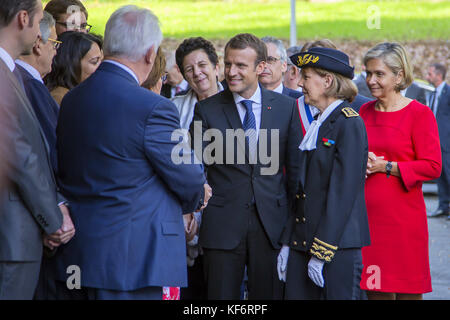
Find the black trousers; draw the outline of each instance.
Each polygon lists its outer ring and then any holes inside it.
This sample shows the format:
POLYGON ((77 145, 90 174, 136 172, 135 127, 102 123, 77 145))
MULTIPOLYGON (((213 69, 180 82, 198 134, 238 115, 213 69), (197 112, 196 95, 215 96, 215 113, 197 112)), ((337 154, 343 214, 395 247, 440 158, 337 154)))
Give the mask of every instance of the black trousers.
POLYGON ((33 298, 39 277, 40 261, 28 262, 10 262, 0 261, 0 300, 30 300, 33 298))
POLYGON ((442 169, 441 176, 437 179, 439 206, 438 208, 443 210, 447 212, 449 211, 450 197, 450 153, 442 151, 442 169))
POLYGON ((270 241, 267 236, 255 206, 249 210, 249 215, 247 232, 237 247, 231 250, 224 250, 203 248, 204 254, 204 269, 207 286, 207 298, 211 300, 239 300, 241 293, 240 289, 243 279, 245 266, 247 265, 248 279, 248 300, 263 300, 282 299, 283 287, 283 283, 279 281, 276 266, 279 249, 274 249, 270 241))
POLYGON ((285 299, 290 300, 358 300, 367 299, 364 291, 360 289, 361 274, 363 269, 362 260, 361 249, 342 249, 337 251, 332 261, 324 265, 323 271, 324 283, 324 289, 315 285, 308 275, 308 263, 311 258, 309 254, 291 249, 289 253, 287 272, 286 276, 285 299))

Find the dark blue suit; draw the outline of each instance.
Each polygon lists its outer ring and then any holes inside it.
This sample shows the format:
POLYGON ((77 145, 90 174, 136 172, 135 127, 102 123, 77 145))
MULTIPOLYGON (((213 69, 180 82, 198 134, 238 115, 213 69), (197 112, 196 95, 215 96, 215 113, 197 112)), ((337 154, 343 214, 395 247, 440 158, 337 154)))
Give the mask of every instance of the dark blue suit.
POLYGON ((291 89, 287 87, 283 86, 283 89, 282 94, 285 95, 290 96, 292 98, 297 99, 303 95, 301 92, 291 89))
POLYGON ((349 106, 357 112, 359 112, 360 109, 362 105, 374 99, 368 98, 360 94, 357 94, 354 99, 350 104, 351 105, 349 106))
POLYGON ((445 84, 438 99, 436 118, 438 125, 439 134, 442 153, 442 172, 440 177, 437 181, 438 186, 439 208, 449 212, 450 194, 450 85, 445 84))
POLYGON ((182 213, 194 212, 203 194, 204 175, 202 166, 198 164, 174 164, 170 154, 179 141, 171 141, 171 133, 180 127, 178 112, 174 104, 167 99, 141 87, 132 76, 121 68, 108 62, 103 62, 94 74, 67 94, 62 101, 57 130, 57 137, 60 185, 64 195, 70 200, 72 217, 76 230, 76 236, 57 255, 57 277, 64 282, 68 276, 65 271, 69 265, 78 265, 81 270, 81 286, 85 287, 125 291, 133 291, 139 288, 169 286, 187 286, 186 247, 182 213))
POLYGON ((22 77, 26 94, 35 112, 50 148, 50 158, 53 169, 56 174, 57 170, 57 163, 56 140, 56 126, 58 117, 59 107, 55 100, 53 98, 44 84, 33 78, 33 76, 20 65, 16 64, 16 67, 19 71, 22 77))

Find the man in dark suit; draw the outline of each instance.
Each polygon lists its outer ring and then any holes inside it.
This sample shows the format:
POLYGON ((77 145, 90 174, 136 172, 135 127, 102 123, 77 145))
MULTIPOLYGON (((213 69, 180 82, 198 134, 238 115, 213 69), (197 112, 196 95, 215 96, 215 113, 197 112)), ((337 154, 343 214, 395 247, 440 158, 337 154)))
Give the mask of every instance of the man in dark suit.
POLYGON ((440 139, 442 155, 442 172, 440 177, 437 181, 438 188, 439 204, 437 210, 428 214, 429 217, 435 217, 445 215, 447 215, 447 219, 450 219, 449 209, 450 197, 450 86, 445 82, 446 74, 446 68, 442 64, 434 63, 427 68, 427 81, 431 83, 435 88, 435 91, 430 95, 428 103, 429 106, 435 115, 437 121, 440 139))
POLYGON ((286 95, 292 98, 296 99, 303 95, 301 92, 289 88, 283 85, 283 79, 284 75, 287 70, 287 54, 282 41, 273 37, 266 36, 260 39, 266 44, 268 55, 266 65, 264 70, 259 77, 259 82, 265 89, 274 91, 281 94, 286 95))
MULTIPOLYGON (((280 247, 278 241, 289 213, 288 192, 293 189, 298 169, 299 144, 302 137, 299 120, 294 100, 288 97, 265 89, 258 84, 258 77, 264 70, 267 57, 267 48, 261 40, 250 34, 240 34, 230 39, 225 48, 225 76, 229 87, 222 92, 200 102, 196 106, 190 130, 193 145, 202 145, 202 140, 198 133, 213 132, 222 136, 224 144, 215 148, 215 161, 205 161, 208 182, 214 190, 214 194, 203 214, 199 240, 204 252, 204 263, 208 299, 239 299, 244 270, 247 265, 249 299, 281 299, 282 285, 277 276, 276 265, 277 254, 280 247), (238 137, 230 138, 230 134, 238 137), (226 156, 226 160, 219 157, 226 156), (269 153, 271 158, 267 159, 269 153)), ((200 151, 208 152, 205 141, 200 151)))
MULTIPOLYGON (((0 3, 0 94, 2 98, 0 102, 1 115, 0 126, 3 139, 0 149, 3 162, 7 162, 8 169, 6 186, 2 188, 0 196, 0 299, 32 299, 38 279, 43 249, 42 235, 51 235, 51 241, 57 246, 68 241, 74 233, 64 231, 68 211, 64 205, 58 208, 58 204, 64 199, 59 195, 49 155, 47 142, 34 111, 24 92, 22 80, 15 69, 14 60, 22 54, 29 54, 40 32, 39 23, 43 16, 41 1, 33 0, 5 0, 0 3)), ((48 240, 45 245, 52 247, 48 240)))
POLYGON ((42 80, 51 70, 52 61, 56 53, 56 48, 59 44, 56 39, 55 22, 53 18, 48 12, 44 11, 44 17, 40 23, 40 27, 41 35, 34 45, 30 55, 22 55, 16 62, 16 67, 20 73, 22 78, 27 96, 34 110, 45 135, 50 148, 50 155, 54 172, 57 172, 56 134, 56 127, 59 107, 48 91, 42 80))
POLYGON ((167 99, 139 86, 151 71, 162 36, 157 17, 149 10, 130 5, 122 7, 114 12, 106 24, 104 43, 105 60, 90 77, 67 94, 62 101, 57 130, 58 163, 61 189, 71 204, 71 210, 77 234, 68 245, 58 250, 56 258, 57 279, 63 281, 59 287, 63 291, 68 276, 66 272, 68 266, 75 265, 81 269, 81 289, 62 292, 63 296, 71 298, 75 295, 87 299, 162 299, 162 286, 187 286, 186 244, 182 214, 197 211, 208 198, 203 198, 205 178, 202 165, 194 163, 192 151, 188 148, 184 155, 191 164, 175 163, 178 153, 174 152, 178 142, 171 137, 180 128, 178 112, 174 104, 167 99))

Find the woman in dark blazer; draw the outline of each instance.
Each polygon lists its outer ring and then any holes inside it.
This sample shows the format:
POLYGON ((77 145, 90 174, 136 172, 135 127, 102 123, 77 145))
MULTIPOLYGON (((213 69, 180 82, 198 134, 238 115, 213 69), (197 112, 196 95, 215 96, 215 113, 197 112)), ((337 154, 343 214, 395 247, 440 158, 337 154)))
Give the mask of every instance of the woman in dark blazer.
POLYGON ((291 57, 294 64, 301 68, 302 76, 299 84, 303 89, 306 103, 316 106, 320 111, 317 119, 312 122, 300 146, 301 152, 301 167, 295 206, 291 218, 286 226, 281 239, 283 246, 278 257, 278 271, 280 279, 286 281, 285 299, 361 299, 361 292, 359 285, 362 269, 361 247, 369 245, 370 241, 364 195, 364 186, 368 152, 367 136, 363 121, 349 104, 357 94, 357 90, 352 81, 354 68, 349 65, 349 57, 344 53, 334 49, 317 47, 291 57))

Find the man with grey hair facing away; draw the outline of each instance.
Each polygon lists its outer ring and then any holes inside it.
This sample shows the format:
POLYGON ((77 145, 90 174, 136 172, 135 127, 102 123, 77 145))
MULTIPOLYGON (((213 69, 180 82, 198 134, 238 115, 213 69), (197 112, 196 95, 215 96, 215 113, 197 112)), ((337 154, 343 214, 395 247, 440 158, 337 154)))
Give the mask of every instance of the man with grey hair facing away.
POLYGON ((101 300, 138 299, 162 300, 162 286, 187 287, 186 244, 182 214, 193 212, 202 208, 209 199, 212 190, 206 186, 202 165, 194 163, 192 151, 187 148, 183 155, 193 161, 176 165, 172 159, 172 152, 179 142, 171 139, 172 132, 180 128, 178 112, 174 104, 167 99, 139 86, 146 79, 152 68, 162 37, 158 19, 150 10, 131 5, 120 8, 113 13, 106 24, 104 40, 105 60, 93 74, 80 85, 69 92, 62 101, 57 130, 58 163, 61 189, 71 204, 72 215, 77 234, 69 244, 57 252, 56 262, 58 289, 64 298, 96 299, 101 300), (66 284, 70 288, 81 288, 81 290, 67 290, 66 284), (66 270, 74 270, 68 275, 66 270))
POLYGON ((303 94, 284 86, 282 81, 285 73, 287 70, 287 55, 286 50, 281 40, 268 36, 267 36, 260 39, 266 44, 268 53, 265 69, 259 77, 259 83, 266 89, 286 95, 297 100, 303 94))

